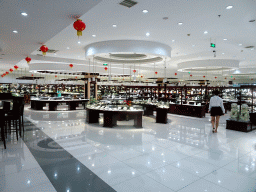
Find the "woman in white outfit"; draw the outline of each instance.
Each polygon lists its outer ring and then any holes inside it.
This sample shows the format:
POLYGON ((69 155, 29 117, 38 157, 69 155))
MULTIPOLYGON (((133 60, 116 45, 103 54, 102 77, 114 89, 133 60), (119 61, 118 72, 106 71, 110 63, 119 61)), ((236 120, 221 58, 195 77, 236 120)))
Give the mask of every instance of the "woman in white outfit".
POLYGON ((209 107, 209 111, 207 111, 211 113, 211 121, 213 129, 213 133, 214 131, 216 134, 219 124, 219 122, 220 116, 225 114, 225 110, 223 104, 223 99, 218 96, 219 92, 220 91, 216 90, 214 91, 213 92, 214 96, 211 97, 209 107))

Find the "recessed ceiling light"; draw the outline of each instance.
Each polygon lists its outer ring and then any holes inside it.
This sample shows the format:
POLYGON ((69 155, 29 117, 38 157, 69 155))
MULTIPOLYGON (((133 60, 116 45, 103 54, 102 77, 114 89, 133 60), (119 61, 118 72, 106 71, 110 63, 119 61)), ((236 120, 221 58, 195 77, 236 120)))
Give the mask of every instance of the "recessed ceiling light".
POLYGON ((204 34, 207 34, 208 32, 209 31, 204 31, 204 34))
POLYGON ((172 40, 172 42, 175 42, 175 40, 172 40))
POLYGON ((14 30, 13 33, 18 33, 18 31, 14 30))
POLYGON ((225 38, 222 40, 226 41, 228 39, 225 38))
POLYGON ((92 35, 92 37, 96 37, 96 35, 92 35))
POLYGON ((146 33, 146 36, 150 36, 150 33, 146 33))
POLYGON ((226 9, 232 9, 234 7, 231 5, 229 6, 227 6, 226 9))
POLYGON ((141 12, 145 13, 148 13, 148 10, 144 10, 141 12))
POLYGON ((254 48, 250 49, 253 50, 254 50, 254 48))
POLYGON ((27 13, 23 12, 22 11, 21 15, 25 16, 29 15, 27 13))
POLYGON ((242 44, 239 44, 239 46, 242 46, 242 44))
POLYGON ((78 45, 79 44, 82 42, 78 41, 78 45))
POLYGON ((184 23, 180 22, 179 21, 178 25, 182 25, 184 23))
POLYGON ((113 27, 117 27, 118 26, 114 24, 113 27))
POLYGON ((192 45, 192 47, 195 47, 195 45, 192 45))
POLYGON ((70 49, 68 46, 67 49, 70 49))
POLYGON ((224 54, 226 53, 221 53, 224 54))

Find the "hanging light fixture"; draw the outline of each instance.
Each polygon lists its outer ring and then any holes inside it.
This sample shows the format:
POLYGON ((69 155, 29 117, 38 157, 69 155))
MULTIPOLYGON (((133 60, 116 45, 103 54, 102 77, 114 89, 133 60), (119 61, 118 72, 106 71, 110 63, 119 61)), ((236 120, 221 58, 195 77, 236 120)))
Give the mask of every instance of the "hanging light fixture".
POLYGON ((77 30, 77 36, 79 36, 77 37, 82 36, 82 32, 86 27, 85 23, 80 19, 77 19, 73 24, 74 29, 77 30))
POLYGON ((30 64, 31 58, 30 57, 26 57, 25 59, 27 62, 27 64, 30 64))
POLYGON ((40 48, 40 49, 42 52, 43 56, 45 56, 47 51, 48 51, 48 47, 46 45, 42 45, 40 48))

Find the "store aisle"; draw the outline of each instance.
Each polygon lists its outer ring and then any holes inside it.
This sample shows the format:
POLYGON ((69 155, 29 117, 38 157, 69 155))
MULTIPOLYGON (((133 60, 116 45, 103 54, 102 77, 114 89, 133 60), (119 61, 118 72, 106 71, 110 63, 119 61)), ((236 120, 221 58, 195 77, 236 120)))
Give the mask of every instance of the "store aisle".
MULTIPOLYGON (((40 171, 44 172, 43 176, 48 179, 48 183, 58 191, 78 191, 72 187, 75 182, 77 189, 83 185, 81 174, 92 174, 93 179, 88 181, 87 191, 130 191, 183 191, 238 191, 255 192, 256 179, 255 158, 256 160, 255 143, 256 131, 248 133, 237 132, 225 129, 225 121, 228 115, 221 118, 219 132, 215 134, 211 132, 210 117, 202 118, 187 117, 168 114, 169 124, 156 124, 154 117, 143 117, 143 129, 134 129, 131 122, 118 122, 118 127, 112 128, 103 128, 101 124, 89 124, 85 123, 86 112, 84 110, 64 112, 39 112, 25 108, 25 115, 32 124, 26 126, 27 133, 25 138, 25 142, 35 159, 40 166, 40 171)), ((32 154, 27 150, 29 155, 32 154)))

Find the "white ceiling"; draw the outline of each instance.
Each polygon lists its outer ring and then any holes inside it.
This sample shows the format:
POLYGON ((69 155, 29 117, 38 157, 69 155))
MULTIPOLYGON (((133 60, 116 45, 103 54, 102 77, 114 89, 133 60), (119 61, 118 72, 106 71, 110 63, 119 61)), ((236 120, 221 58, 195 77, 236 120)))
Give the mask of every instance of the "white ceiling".
MULTIPOLYGON (((43 42, 51 49, 59 50, 56 55, 48 53, 46 57, 34 56, 38 60, 33 59, 31 63, 42 63, 48 61, 54 61, 53 58, 56 58, 58 62, 86 63, 84 49, 89 44, 101 41, 116 40, 145 40, 154 41, 166 44, 172 48, 172 58, 168 65, 167 69, 174 72, 177 68, 177 64, 186 61, 214 59, 232 59, 240 61, 240 67, 249 67, 256 72, 256 55, 254 50, 243 48, 246 46, 256 46, 256 22, 250 24, 249 20, 256 19, 256 0, 227 0, 223 1, 217 0, 199 0, 195 1, 187 0, 172 1, 168 0, 137 0, 138 4, 131 8, 127 8, 118 4, 122 1, 120 0, 69 0, 54 0, 34 1, 33 3, 29 1, 21 1, 9 0, 7 1, 0 1, 0 54, 6 54, 0 57, 0 69, 5 70, 16 64, 25 66, 24 58, 28 55, 33 55, 40 54, 37 50, 40 46, 43 42), (78 44, 78 38, 74 29, 73 30, 74 15, 81 15, 81 18, 87 26, 79 40, 82 43, 78 44), (210 38, 216 45, 217 57, 213 57, 213 48, 210 48, 210 38), (24 17, 19 14, 23 11, 27 12, 28 16, 24 17), (233 5, 232 9, 228 10, 225 8, 229 5, 233 5), (148 10, 148 13, 143 13, 144 8, 148 10), (12 33, 13 30, 18 30, 17 34, 12 33), (177 25, 180 21, 184 25, 177 25), (163 21, 163 17, 169 18, 163 21), (117 24, 115 28, 111 25, 117 24), (204 31, 209 31, 205 35, 204 31), (145 35, 150 32, 150 36, 145 35), (96 34, 96 38, 91 36, 96 34), (225 37, 227 41, 223 40, 225 37)), ((152 65, 147 70, 152 72, 152 65)))

